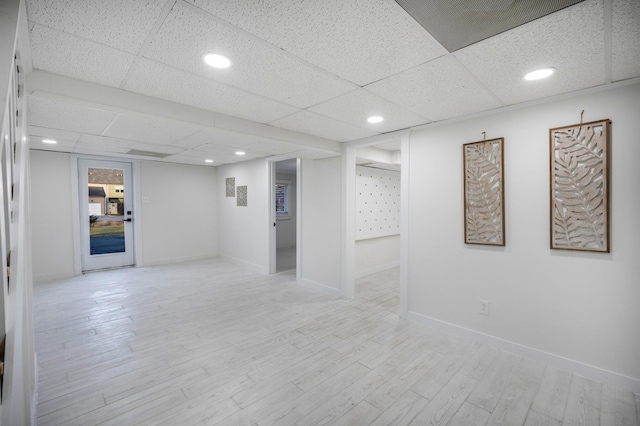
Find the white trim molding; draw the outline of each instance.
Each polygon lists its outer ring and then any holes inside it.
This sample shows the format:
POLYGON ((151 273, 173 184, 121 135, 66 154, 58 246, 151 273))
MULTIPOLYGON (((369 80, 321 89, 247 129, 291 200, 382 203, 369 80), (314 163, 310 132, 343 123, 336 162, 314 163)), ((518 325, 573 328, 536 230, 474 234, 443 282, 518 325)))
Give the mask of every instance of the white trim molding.
POLYGON ((479 342, 510 353, 558 368, 590 379, 601 383, 605 383, 640 395, 640 380, 636 379, 614 372, 606 370, 557 355, 473 330, 410 311, 406 315, 406 319, 413 322, 431 327, 435 329, 479 342))
POLYGON ((338 298, 343 298, 341 290, 336 288, 330 287, 307 279, 301 278, 297 278, 297 284, 304 286, 338 298))

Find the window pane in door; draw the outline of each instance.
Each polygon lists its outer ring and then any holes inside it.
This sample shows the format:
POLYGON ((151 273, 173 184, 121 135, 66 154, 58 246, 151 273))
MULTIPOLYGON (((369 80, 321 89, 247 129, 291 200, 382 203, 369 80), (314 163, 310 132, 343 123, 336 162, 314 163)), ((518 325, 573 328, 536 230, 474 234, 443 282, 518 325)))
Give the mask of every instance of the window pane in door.
POLYGON ((121 253, 125 251, 124 213, 125 209, 124 202, 123 179, 123 169, 88 168, 88 193, 90 255, 99 255, 113 253, 121 253))

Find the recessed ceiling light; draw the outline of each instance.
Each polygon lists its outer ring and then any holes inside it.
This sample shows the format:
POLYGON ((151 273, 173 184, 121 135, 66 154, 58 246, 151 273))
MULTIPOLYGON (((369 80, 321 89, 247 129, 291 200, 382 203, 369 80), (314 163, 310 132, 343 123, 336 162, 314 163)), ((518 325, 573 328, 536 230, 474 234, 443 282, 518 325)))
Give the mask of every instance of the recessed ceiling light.
POLYGON ((42 142, 46 144, 57 144, 57 141, 52 139, 42 139, 42 142))
POLYGON ((210 66, 216 68, 220 68, 222 69, 230 67, 231 63, 227 57, 217 54, 208 54, 204 56, 204 61, 210 66))
POLYGON ((212 163, 215 161, 211 159, 205 159, 205 162, 208 163, 212 163))
POLYGON ((545 78, 550 76, 555 72, 555 68, 542 68, 544 69, 539 69, 528 73, 523 77, 527 80, 537 80, 545 78))
POLYGON ((370 123, 379 123, 383 121, 384 119, 383 117, 379 116, 372 116, 367 119, 367 121, 370 123))
POLYGON ((236 151, 235 154, 239 156, 241 156, 245 155, 245 152, 243 151, 236 151))

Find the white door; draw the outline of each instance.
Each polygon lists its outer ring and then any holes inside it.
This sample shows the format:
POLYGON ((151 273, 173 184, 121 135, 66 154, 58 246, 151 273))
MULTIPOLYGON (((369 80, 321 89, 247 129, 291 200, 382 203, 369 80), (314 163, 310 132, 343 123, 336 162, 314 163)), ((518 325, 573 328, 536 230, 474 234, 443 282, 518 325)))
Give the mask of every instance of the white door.
POLYGON ((78 159, 79 200, 81 231, 81 258, 83 271, 128 266, 134 265, 133 222, 132 164, 127 162, 78 159), (95 206, 104 206, 99 209, 95 206))

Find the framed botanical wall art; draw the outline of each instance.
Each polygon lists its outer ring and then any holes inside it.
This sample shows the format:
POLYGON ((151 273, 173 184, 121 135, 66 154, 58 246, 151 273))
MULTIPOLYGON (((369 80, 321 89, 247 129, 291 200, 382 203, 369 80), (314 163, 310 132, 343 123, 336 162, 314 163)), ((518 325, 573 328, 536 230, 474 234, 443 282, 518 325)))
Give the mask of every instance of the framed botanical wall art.
POLYGON ((505 246, 504 198, 504 156, 503 152, 504 138, 495 139, 463 144, 464 192, 464 231, 466 244, 477 244, 505 246))
POLYGON ((248 205, 247 202, 247 187, 246 185, 244 186, 238 186, 237 189, 237 206, 241 206, 245 207, 248 205))
POLYGON ((550 249, 576 250, 600 252, 609 252, 609 149, 610 121, 607 119, 598 121, 550 129, 550 249))
POLYGON ((236 196, 235 183, 235 177, 225 178, 225 183, 226 197, 234 197, 236 196))

